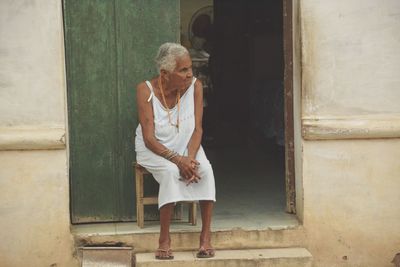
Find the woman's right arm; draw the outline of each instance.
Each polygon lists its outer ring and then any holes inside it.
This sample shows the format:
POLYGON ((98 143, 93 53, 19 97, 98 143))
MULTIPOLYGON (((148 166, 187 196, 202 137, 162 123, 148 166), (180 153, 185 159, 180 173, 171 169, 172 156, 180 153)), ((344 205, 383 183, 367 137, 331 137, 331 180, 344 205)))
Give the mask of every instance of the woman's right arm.
POLYGON ((137 103, 139 122, 141 126, 144 142, 146 147, 157 155, 161 155, 161 152, 167 148, 160 143, 159 143, 155 137, 154 132, 155 132, 154 125, 154 115, 152 107, 152 101, 147 101, 149 98, 151 93, 146 84, 143 82, 137 86, 137 103))
MULTIPOLYGON (((155 136, 154 114, 152 106, 152 101, 147 101, 150 97, 150 91, 146 84, 143 82, 137 86, 137 103, 139 122, 141 126, 144 142, 146 147, 154 153, 160 156, 163 156, 163 153, 167 148, 158 141, 155 136)), ((178 156, 171 159, 171 162, 177 164, 185 179, 189 179, 194 176, 198 177, 198 173, 190 167, 192 166, 191 161, 188 157, 178 156)))

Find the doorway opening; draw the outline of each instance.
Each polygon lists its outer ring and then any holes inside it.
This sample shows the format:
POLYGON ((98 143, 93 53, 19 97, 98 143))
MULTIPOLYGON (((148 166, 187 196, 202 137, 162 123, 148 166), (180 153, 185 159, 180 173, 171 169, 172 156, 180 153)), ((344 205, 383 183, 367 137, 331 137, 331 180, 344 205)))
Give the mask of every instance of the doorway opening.
POLYGON ((285 83, 284 30, 283 1, 209 0, 183 0, 181 4, 181 43, 188 48, 192 56, 194 75, 203 81, 204 93, 203 140, 202 144, 213 167, 216 182, 217 198, 214 214, 214 228, 228 228, 237 227, 258 229, 268 227, 298 224, 296 217, 285 211, 295 212, 287 203, 293 205, 293 197, 288 190, 288 182, 295 182, 288 178, 288 173, 293 175, 294 171, 286 168, 292 168, 288 145, 290 137, 285 131, 293 121, 284 114, 292 111, 285 104, 285 83))

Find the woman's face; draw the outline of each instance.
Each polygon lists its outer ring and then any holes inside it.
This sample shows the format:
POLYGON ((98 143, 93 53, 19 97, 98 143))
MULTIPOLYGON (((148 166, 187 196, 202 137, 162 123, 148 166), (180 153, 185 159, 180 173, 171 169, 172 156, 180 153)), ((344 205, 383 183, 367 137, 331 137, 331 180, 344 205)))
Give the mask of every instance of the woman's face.
POLYGON ((183 90, 189 87, 192 81, 193 76, 192 67, 192 61, 189 55, 186 55, 182 57, 177 59, 177 62, 175 70, 171 73, 169 73, 169 80, 168 82, 171 88, 176 88, 180 90, 183 90))

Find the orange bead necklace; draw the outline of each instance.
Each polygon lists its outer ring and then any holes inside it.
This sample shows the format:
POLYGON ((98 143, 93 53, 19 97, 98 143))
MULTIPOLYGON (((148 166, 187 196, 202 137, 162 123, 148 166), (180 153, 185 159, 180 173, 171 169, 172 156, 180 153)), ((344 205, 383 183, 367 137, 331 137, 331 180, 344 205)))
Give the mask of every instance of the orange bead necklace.
POLYGON ((167 111, 170 125, 174 126, 176 127, 178 132, 179 132, 179 122, 180 104, 180 90, 178 90, 178 92, 176 96, 176 101, 175 105, 177 105, 177 120, 176 124, 172 123, 171 117, 170 110, 167 104, 164 93, 161 80, 161 75, 158 80, 158 85, 160 89, 164 105, 167 111))

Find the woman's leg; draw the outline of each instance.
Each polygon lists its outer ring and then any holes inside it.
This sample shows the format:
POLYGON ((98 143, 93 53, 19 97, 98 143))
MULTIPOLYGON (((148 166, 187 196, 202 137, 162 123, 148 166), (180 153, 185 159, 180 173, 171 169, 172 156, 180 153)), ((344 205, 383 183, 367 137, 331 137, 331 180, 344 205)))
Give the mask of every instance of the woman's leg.
POLYGON ((172 213, 174 208, 174 203, 164 204, 160 209, 160 230, 159 243, 159 247, 156 253, 156 256, 163 258, 170 256, 170 251, 169 253, 171 243, 169 229, 170 229, 170 225, 172 213))
POLYGON ((200 237, 200 248, 208 249, 212 249, 211 242, 211 222, 213 206, 214 202, 212 201, 207 201, 203 200, 205 201, 200 201, 200 205, 202 221, 202 229, 200 237))

